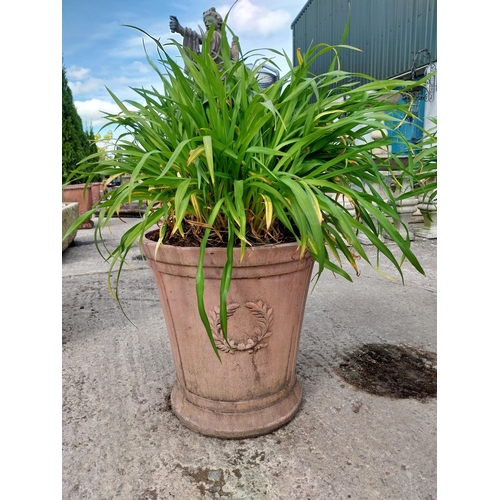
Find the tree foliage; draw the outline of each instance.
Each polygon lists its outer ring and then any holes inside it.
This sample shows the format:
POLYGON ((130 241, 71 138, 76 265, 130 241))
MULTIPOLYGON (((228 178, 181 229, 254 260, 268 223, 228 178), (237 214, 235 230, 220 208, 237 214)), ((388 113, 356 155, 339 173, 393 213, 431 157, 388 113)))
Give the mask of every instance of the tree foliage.
POLYGON ((84 129, 81 118, 78 113, 73 101, 73 96, 67 80, 65 67, 62 70, 62 184, 84 182, 85 179, 81 174, 92 170, 91 166, 83 172, 80 169, 78 177, 72 175, 78 164, 82 159, 98 151, 92 127, 88 130, 84 129))

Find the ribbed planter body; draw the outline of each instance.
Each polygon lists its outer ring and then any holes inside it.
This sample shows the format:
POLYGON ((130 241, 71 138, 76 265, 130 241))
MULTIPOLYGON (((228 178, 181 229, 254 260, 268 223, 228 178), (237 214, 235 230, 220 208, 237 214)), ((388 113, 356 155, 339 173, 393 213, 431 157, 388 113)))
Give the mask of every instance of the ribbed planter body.
MULTIPOLYGON (((92 188, 90 185, 85 192, 85 183, 80 184, 68 185, 63 188, 63 199, 62 201, 66 203, 77 202, 79 209, 79 216, 91 209, 93 204, 92 188)), ((93 228, 93 222, 89 216, 89 219, 82 224, 79 229, 93 228)))
POLYGON ((183 424, 202 434, 224 438, 243 438, 261 435, 277 429, 292 419, 300 405, 302 390, 296 378, 296 363, 300 333, 313 264, 309 255, 300 260, 297 244, 270 245, 247 248, 243 262, 239 258, 239 248, 234 250, 234 269, 227 301, 229 346, 223 341, 219 319, 219 289, 222 270, 226 260, 226 248, 208 248, 204 260, 205 284, 205 303, 211 327, 222 361, 217 359, 198 313, 195 278, 199 255, 199 248, 184 248, 162 245, 155 254, 156 243, 144 237, 143 251, 153 272, 159 291, 178 378, 171 395, 172 409, 183 424))

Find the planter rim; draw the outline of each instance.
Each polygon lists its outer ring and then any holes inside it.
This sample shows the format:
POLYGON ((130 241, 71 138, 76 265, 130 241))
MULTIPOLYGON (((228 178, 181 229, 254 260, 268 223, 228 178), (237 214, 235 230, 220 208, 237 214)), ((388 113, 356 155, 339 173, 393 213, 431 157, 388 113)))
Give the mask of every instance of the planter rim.
MULTIPOLYGON (((301 260, 300 255, 300 245, 296 242, 288 242, 290 243, 266 244, 246 247, 243 259, 240 259, 241 247, 234 247, 233 252, 233 268, 245 267, 262 266, 262 261, 257 262, 253 255, 257 252, 260 254, 264 253, 269 255, 269 259, 275 263, 295 261, 296 262, 314 260, 307 250, 301 260)), ((161 244, 156 252, 157 242, 147 237, 156 230, 145 232, 142 242, 142 249, 147 258, 156 262, 167 262, 170 264, 197 267, 200 253, 200 247, 183 247, 165 244, 161 244)), ((205 251, 203 267, 216 267, 223 266, 227 257, 227 247, 207 247, 205 251)))
MULTIPOLYGON (((72 189, 80 189, 84 187, 85 185, 85 183, 80 183, 78 184, 71 184, 64 186, 63 190, 72 189)), ((92 184, 88 184, 88 187, 92 186, 90 185, 92 184)))

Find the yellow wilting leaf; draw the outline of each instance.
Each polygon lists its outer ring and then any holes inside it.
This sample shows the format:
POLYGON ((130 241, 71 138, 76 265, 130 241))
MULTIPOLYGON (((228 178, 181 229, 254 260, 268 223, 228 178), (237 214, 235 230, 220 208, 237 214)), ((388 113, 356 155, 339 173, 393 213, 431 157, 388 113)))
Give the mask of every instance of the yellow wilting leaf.
POLYGON ((215 180, 214 169, 213 158, 212 141, 212 137, 210 136, 203 136, 203 140, 207 162, 208 167, 212 182, 213 185, 215 185, 215 180))
POLYGON ((109 184, 115 179, 121 176, 123 174, 116 174, 111 176, 105 181, 104 188, 105 189, 107 189, 109 184))
POLYGON ((193 194, 191 194, 190 198, 198 221, 201 221, 202 219, 201 214, 196 196, 193 194))
POLYGON ((271 225, 273 213, 273 205, 271 200, 268 195, 262 194, 260 195, 264 198, 265 209, 266 225, 266 229, 270 230, 269 229, 271 225))
POLYGON ((338 56, 338 52, 335 48, 334 50, 336 55, 337 61, 337 70, 339 71, 341 70, 340 63, 340 58, 338 56))
POLYGON ((315 211, 317 216, 320 223, 324 222, 323 221, 322 213, 320 208, 319 203, 316 197, 314 195, 312 198, 315 211))
POLYGON ((298 47, 296 52, 297 54, 297 59, 300 67, 301 66, 303 65, 303 56, 302 58, 300 47, 298 47))
POLYGON ((204 152, 205 148, 203 145, 200 145, 199 147, 194 150, 191 150, 187 162, 186 166, 189 166, 200 154, 204 152))
POLYGON ((212 182, 212 184, 215 184, 215 179, 213 159, 212 140, 211 136, 203 136, 203 145, 201 145, 194 150, 191 150, 187 162, 186 166, 188 166, 197 158, 204 152, 207 160, 207 164, 212 182))

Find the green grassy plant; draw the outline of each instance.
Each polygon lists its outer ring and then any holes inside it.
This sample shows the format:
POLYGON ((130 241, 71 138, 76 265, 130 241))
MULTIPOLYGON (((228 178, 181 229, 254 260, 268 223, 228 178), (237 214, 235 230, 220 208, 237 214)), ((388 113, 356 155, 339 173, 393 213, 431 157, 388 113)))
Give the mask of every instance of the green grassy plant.
POLYGON ((437 200, 437 117, 431 119, 434 125, 430 130, 423 129, 423 137, 414 147, 414 154, 409 156, 408 168, 411 172, 411 177, 414 184, 414 189, 408 194, 401 195, 398 199, 406 198, 409 196, 422 196, 426 203, 432 203, 437 200))
MULTIPOLYGON (((356 50, 351 47, 320 44, 298 55, 298 63, 295 67, 284 53, 290 70, 265 91, 260 88, 255 77, 259 64, 251 70, 247 55, 231 62, 226 24, 222 26, 222 55, 224 70, 220 73, 204 42, 201 54, 187 55, 183 47, 173 40, 164 45, 155 39, 159 61, 147 60, 159 77, 159 88, 134 88, 138 100, 123 101, 109 91, 121 112, 107 115, 107 125, 115 125, 127 131, 116 139, 116 147, 107 158, 99 160, 88 180, 101 175, 109 179, 130 174, 130 179, 98 202, 91 212, 100 209, 96 233, 96 242, 102 229, 123 203, 137 201, 145 206, 143 220, 125 233, 116 248, 109 250, 110 271, 118 265, 118 279, 128 251, 151 228, 159 228, 160 238, 158 245, 172 241, 174 237, 195 237, 201 249, 197 281, 200 317, 214 346, 203 300, 203 255, 207 245, 225 244, 228 257, 221 284, 221 324, 226 335, 227 323, 226 298, 231 282, 233 248, 240 247, 242 257, 248 245, 278 243, 284 232, 297 241, 302 257, 306 251, 318 262, 319 276, 325 269, 352 281, 343 264, 348 263, 357 275, 357 258, 370 260, 358 238, 362 232, 402 276, 401 261, 379 237, 384 229, 407 259, 420 273, 424 271, 410 248, 410 242, 395 230, 391 220, 398 218, 394 197, 384 183, 383 170, 398 168, 398 158, 377 158, 372 150, 391 146, 386 130, 399 124, 388 113, 398 109, 408 114, 408 106, 395 103, 394 95, 411 87, 415 83, 395 80, 382 81, 340 70, 338 50, 356 50), (309 70, 315 59, 325 54, 331 55, 331 66, 325 74, 313 75, 309 70), (179 49, 185 69, 168 53, 173 46, 179 49), (383 130, 382 139, 370 142, 367 138, 373 130, 383 130), (352 216, 343 205, 348 200, 356 209, 352 216)), ((263 58, 261 64, 273 64, 272 58, 263 58)), ((90 212, 81 216, 72 229, 88 216, 90 212)), ((95 156, 82 163, 82 170, 95 156)))

